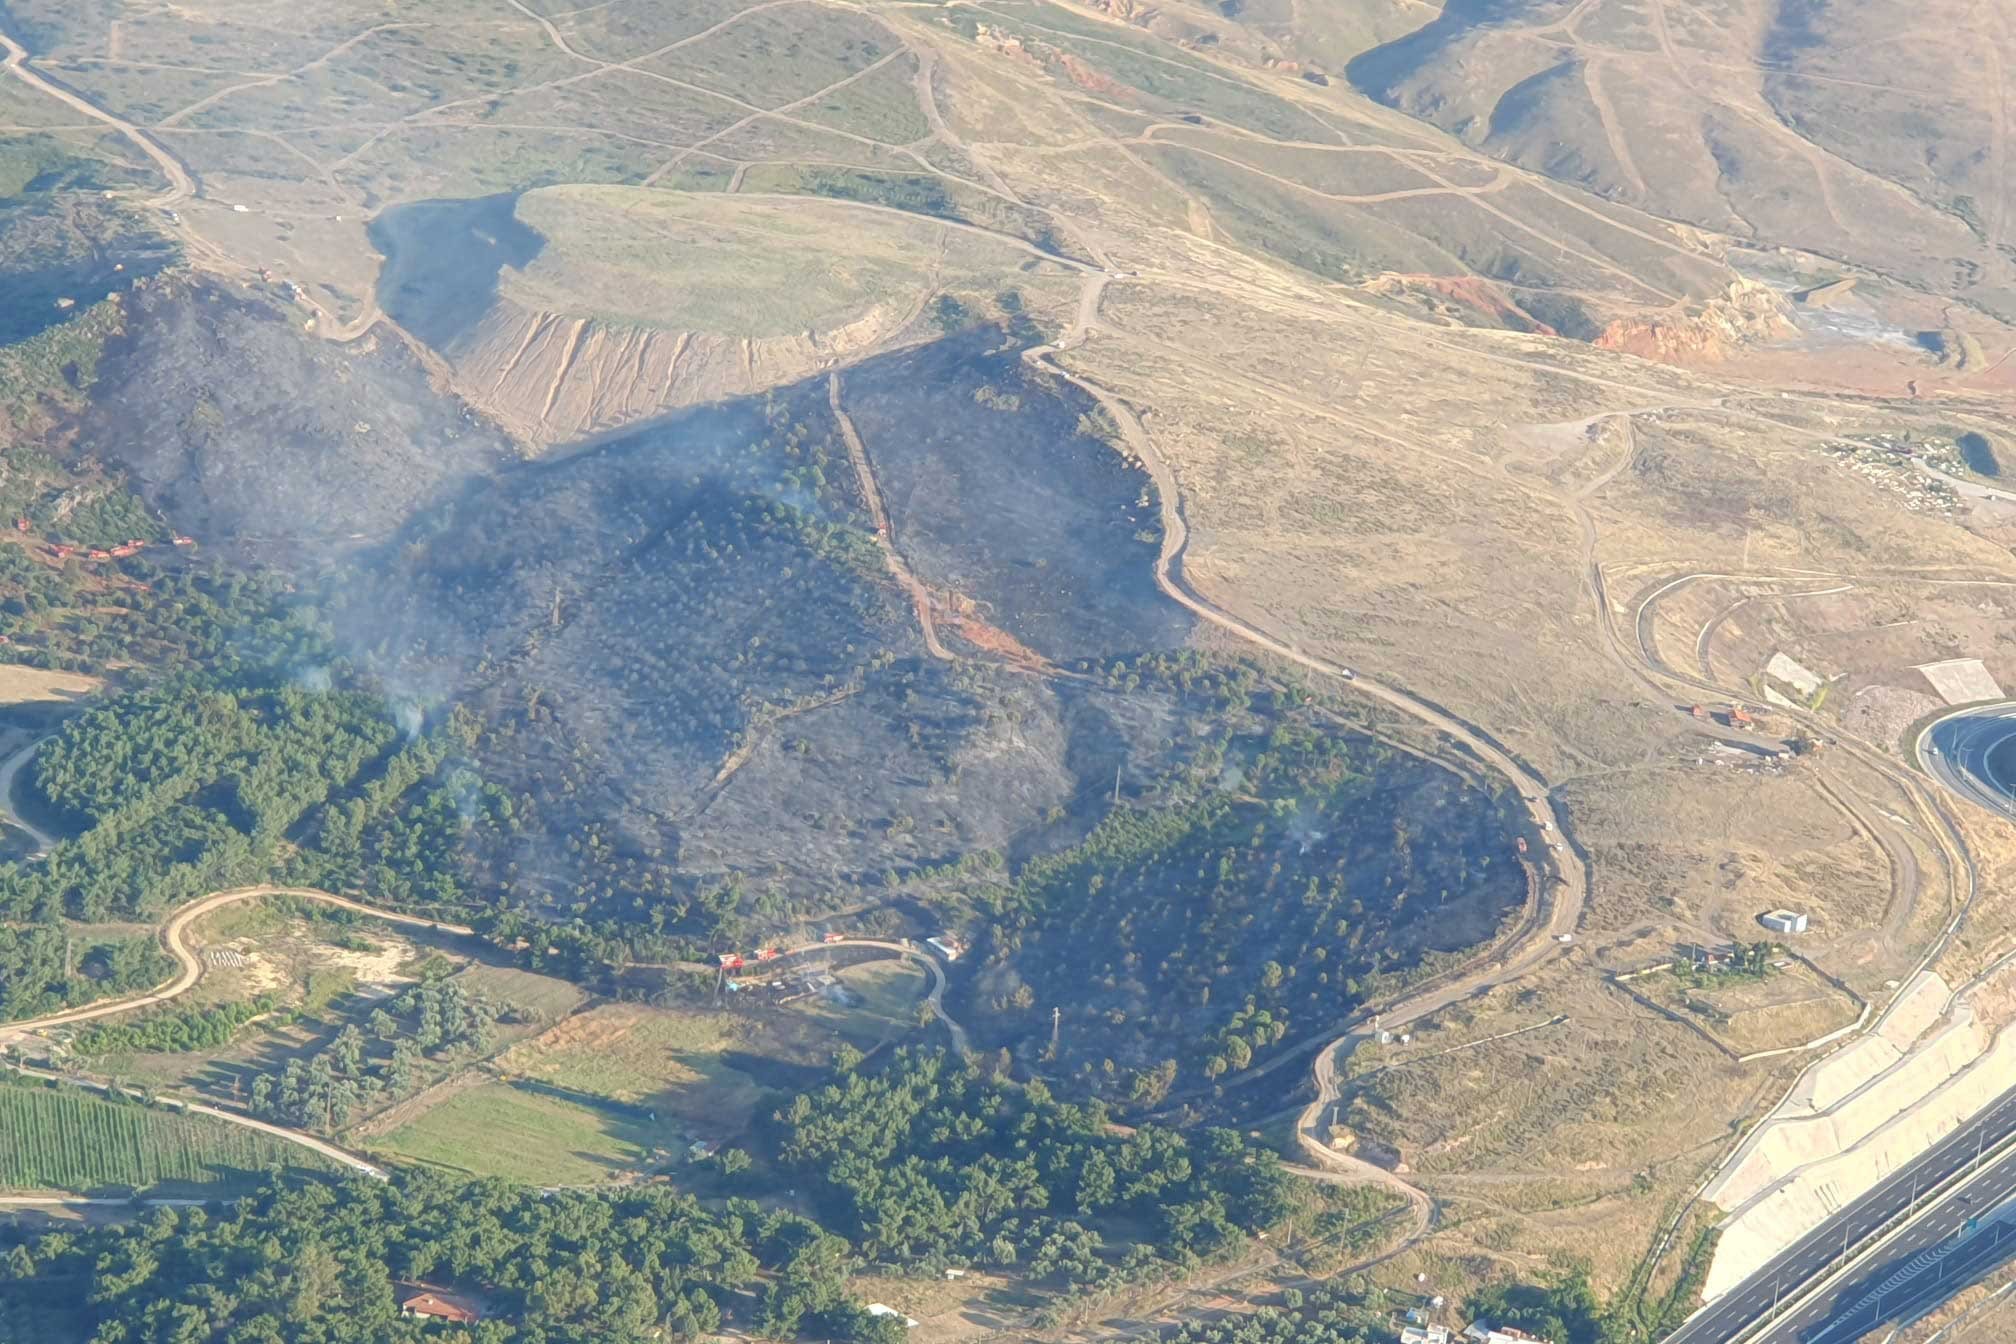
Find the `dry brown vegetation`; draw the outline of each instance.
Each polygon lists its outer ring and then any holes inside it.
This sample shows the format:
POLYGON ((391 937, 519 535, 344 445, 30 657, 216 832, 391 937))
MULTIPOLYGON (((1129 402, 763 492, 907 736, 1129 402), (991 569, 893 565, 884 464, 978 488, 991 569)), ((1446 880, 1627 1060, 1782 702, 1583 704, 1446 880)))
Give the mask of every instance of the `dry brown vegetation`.
POLYGON ((31 667, 15 664, 0 665, 0 705, 57 703, 62 704, 74 703, 95 693, 103 687, 104 679, 84 674, 31 667))
MULTIPOLYGON (((1452 1044, 1566 1014, 1560 1028, 1392 1067, 1360 1081, 1355 1122, 1465 1218, 1417 1254, 1459 1279, 1577 1254, 1614 1285, 1797 1062, 1744 1065, 1602 981, 1688 940, 1752 937, 1758 910, 1793 903, 1815 917, 1806 950, 1824 971, 1875 997, 1913 965, 1965 900, 1978 915, 1951 955, 1956 981, 2008 947, 2011 847, 1998 822, 1956 817, 1983 880, 1969 892, 1925 790, 1902 773, 1901 734, 1934 706, 1916 664, 1967 655, 2012 685, 2010 510, 1988 499, 1927 508, 1909 464, 1856 457, 1875 435, 1985 432, 2006 441, 2016 303, 2001 61, 2016 54, 1992 6, 1929 5, 1895 36, 1873 88, 1857 55, 1887 7, 1833 7, 1806 39, 1772 30, 1763 4, 1514 3, 1515 21, 1473 28, 1400 3, 884 6, 612 3, 577 9, 452 0, 388 24, 378 4, 129 6, 20 0, 10 6, 39 65, 188 164, 199 191, 179 207, 196 260, 243 276, 264 265, 306 286, 301 316, 344 335, 378 318, 379 261, 366 222, 392 205, 576 183, 520 202, 553 253, 505 270, 499 289, 521 311, 448 355, 444 377, 530 438, 563 437, 930 337, 936 298, 990 317, 1006 293, 1055 340, 1054 363, 1134 412, 1175 479, 1190 535, 1181 573, 1211 604, 1292 647, 1403 686, 1489 732, 1555 787, 1593 872, 1581 947, 1527 982, 1445 1015, 1421 1042, 1452 1044), (1783 651, 1830 680, 1827 700, 1773 720, 1771 739, 1830 736, 1836 746, 1767 766, 1727 755, 1685 705, 1761 696, 1763 665, 1783 651), (722 338, 704 372, 615 337, 579 368, 588 319, 722 338), (1846 274, 1863 283, 1824 311, 1790 296, 1846 274), (1916 333, 1950 328, 1984 357, 1943 361, 1916 333), (1593 344, 1602 333, 1685 363, 1660 364, 1593 344), (1731 285, 1760 320, 1731 328, 1731 285), (790 347, 761 368, 752 338, 790 347), (707 288, 731 265, 746 294, 707 288), (1926 138, 1987 153, 1924 154, 1926 138), (1967 79, 1941 64, 1964 44, 1967 79)), ((86 126, 2 83, 11 121, 86 126)), ((1744 1049, 1836 1022, 1820 1010, 1743 1036, 1744 1049)))

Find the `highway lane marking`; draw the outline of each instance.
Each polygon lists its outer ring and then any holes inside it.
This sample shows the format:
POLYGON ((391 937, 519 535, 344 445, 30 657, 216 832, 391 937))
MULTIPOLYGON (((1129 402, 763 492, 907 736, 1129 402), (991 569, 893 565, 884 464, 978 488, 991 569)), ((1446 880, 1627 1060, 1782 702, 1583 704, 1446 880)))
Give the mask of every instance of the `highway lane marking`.
MULTIPOLYGON (((2016 1188, 2016 1153, 2006 1152, 1995 1162, 1983 1167, 1936 1202, 1927 1205, 1915 1227, 1909 1221, 1897 1230, 1911 1227, 1913 1232, 1896 1246, 1897 1253, 1910 1253, 1914 1260, 1927 1254, 1921 1247, 1944 1240, 1962 1225, 1973 1199, 1961 1203, 1962 1195, 1986 1194, 1985 1207, 2006 1204, 2012 1188, 2016 1188), (1975 1185, 1984 1183, 1989 1187, 1974 1192, 1975 1185), (1992 1176, 1999 1177, 1999 1181, 1986 1179, 1992 1176)), ((1803 1311, 1767 1326, 1756 1344, 1769 1344, 1787 1325, 1795 1325, 1824 1307, 1835 1318, 1824 1330, 1801 1344, 1819 1344, 1842 1327, 1853 1324, 1865 1310, 1873 1306, 1871 1326, 1880 1323, 1880 1302, 1898 1292, 1908 1293, 1910 1282, 1938 1263, 1943 1281, 1945 1254, 1942 1250, 1899 1282, 1876 1293, 1866 1293, 1851 1306, 1842 1308, 1839 1296, 1815 1298, 1803 1311)), ((1972 1159, 1934 1179, 1946 1179, 1979 1159, 1972 1159)), ((1942 1149, 1971 1131, 1962 1128, 1941 1144, 1942 1149)), ((1965 1240, 1943 1249, 1952 1251, 1973 1250, 1965 1240)), ((1997 1218, 1997 1246, 2009 1218, 1997 1218)), ((1757 1322, 1752 1321, 1725 1338, 1734 1338, 1757 1322)), ((2010 1108, 2007 1101, 1992 1114, 1997 1116, 2010 1108)), ((1853 1266, 1860 1255, 1842 1266, 1842 1273, 1853 1266)), ((1984 1116, 1977 1128, 1984 1128, 1989 1117, 1984 1116)), ((1893 1272, 1886 1285, 1897 1281, 1893 1272)), ((1873 1253, 1874 1246, 1862 1254, 1873 1253)))
MULTIPOLYGON (((2016 1133, 2016 1127, 1998 1135, 1996 1160, 1982 1164, 1981 1136, 2001 1125, 2016 1107, 2016 1093, 2011 1093, 1892 1174, 1835 1217, 1845 1221, 1845 1229, 1828 1220, 1801 1239, 1752 1276, 1760 1301, 1765 1283, 1779 1284, 1787 1274, 1793 1274, 1794 1293, 1818 1294, 1826 1288, 1834 1258, 1826 1254, 1837 1234, 1855 1235, 1855 1211, 1911 1176, 1915 1195, 1903 1208, 1905 1222, 1841 1262, 1832 1272, 1836 1278, 1885 1245, 1887 1239, 1909 1234, 1918 1238, 1943 1215, 1954 1211, 1957 1197, 1971 1191, 1990 1194, 1990 1204, 2002 1200, 2016 1184, 2016 1149, 2003 1147, 2016 1133), (1957 1177, 1959 1181, 1914 1217, 1917 1187, 1927 1182, 1933 1190, 1957 1177), (1965 1137, 1977 1138, 1976 1156, 1952 1161, 1965 1153, 1965 1137), (1977 1168, 1971 1175, 1960 1176, 1970 1165, 1977 1168), (1819 1268, 1805 1273, 1810 1263, 1819 1268)), ((1739 1288, 1705 1306, 1668 1339, 1669 1344, 1696 1338, 1726 1341, 1762 1325, 1759 1344, 1767 1344, 1781 1329, 1806 1313, 1783 1319, 1746 1310, 1745 1319, 1732 1330, 1708 1334, 1736 1308, 1747 1308, 1751 1299, 1739 1288)), ((1862 1232, 1877 1231, 1900 1212, 1889 1205, 1862 1232)), ((1810 1297, 1807 1311, 1838 1302, 1838 1297, 1810 1297)))

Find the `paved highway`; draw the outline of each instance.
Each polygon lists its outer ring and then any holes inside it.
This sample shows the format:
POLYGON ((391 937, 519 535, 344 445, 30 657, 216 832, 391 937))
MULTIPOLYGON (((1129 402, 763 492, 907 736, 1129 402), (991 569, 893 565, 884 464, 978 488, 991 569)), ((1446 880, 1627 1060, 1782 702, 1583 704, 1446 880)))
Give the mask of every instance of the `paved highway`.
MULTIPOLYGON (((1812 1231, 1729 1292, 1709 1304, 1666 1339, 1666 1344, 1722 1344, 1773 1312, 1774 1303, 1791 1303, 1803 1288, 1839 1261, 1844 1251, 1904 1213, 1922 1193, 1973 1164, 1978 1155, 2016 1132, 2016 1092, 2012 1092, 1812 1231)), ((1875 1261, 1897 1266, 1946 1236, 1972 1216, 2016 1192, 2016 1152, 1984 1163, 1981 1173, 1952 1198, 1920 1208, 1911 1229, 1886 1245, 1875 1261)), ((1832 1329, 1839 1312, 1841 1328, 1824 1339, 1839 1344, 1856 1337, 1846 1329, 1853 1319, 1871 1322, 1870 1307, 1860 1305, 1858 1287, 1871 1284, 1866 1266, 1850 1274, 1790 1316, 1753 1336, 1764 1344, 1822 1344, 1821 1330, 1832 1329)))
POLYGON ((1936 1235, 1929 1229, 1918 1245, 1856 1272, 1826 1315, 1814 1315, 1811 1324, 1761 1337, 1775 1344, 1846 1344, 1884 1332, 1937 1306, 2006 1263, 2016 1250, 2016 1212, 1985 1215, 1975 1212, 2010 1193, 2005 1180, 2000 1196, 1983 1191, 1974 1201, 1942 1217, 1936 1235))
POLYGON ((1885 1323, 1896 1321, 1904 1312, 1957 1291, 1971 1278, 2016 1252, 2016 1226, 1986 1214, 2016 1194, 2016 1152, 1983 1164, 1980 1174, 1944 1198, 1927 1204, 1905 1230, 1811 1301, 1756 1335, 1758 1344, 1848 1344, 1885 1323))
POLYGON ((2016 702, 1959 710, 1934 722, 1919 736, 1918 753, 1921 766, 1951 792, 2014 821, 2016 817, 2016 760, 2016 702))

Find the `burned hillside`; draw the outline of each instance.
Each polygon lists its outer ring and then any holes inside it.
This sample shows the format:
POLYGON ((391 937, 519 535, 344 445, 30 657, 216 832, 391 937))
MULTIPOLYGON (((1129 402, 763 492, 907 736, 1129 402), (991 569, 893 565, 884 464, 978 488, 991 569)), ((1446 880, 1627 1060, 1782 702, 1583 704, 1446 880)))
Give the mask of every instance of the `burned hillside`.
POLYGON ((345 346, 314 339, 298 329, 304 319, 278 292, 246 291, 179 275, 131 292, 125 334, 107 344, 90 407, 68 437, 70 453, 122 468, 145 500, 207 543, 229 544, 239 556, 306 571, 360 541, 381 539, 450 486, 515 460, 509 440, 431 387, 425 367, 400 341, 375 334, 345 346))
POLYGON ((533 905, 606 914, 723 885, 738 888, 740 908, 819 908, 979 851, 1012 852, 1082 809, 1084 758, 1105 778, 1119 758, 1079 740, 1112 736, 1074 688, 1043 676, 1051 656, 1122 655, 1181 642, 1188 619, 1152 591, 1153 507, 1144 479, 1084 431, 1090 403, 1034 381, 990 329, 850 373, 845 397, 858 403, 867 459, 853 462, 825 380, 692 412, 610 443, 473 479, 328 580, 321 606, 349 655, 414 705, 468 704, 479 714, 483 773, 518 800, 519 833, 483 861, 533 905), (899 550, 912 547, 943 644, 934 651, 902 586, 891 578, 866 500, 878 477, 899 550))
POLYGON ((1390 978, 1486 936, 1525 890, 1497 807, 1454 777, 1343 731, 1254 669, 1188 652, 1194 618, 1155 589, 1160 509, 1146 476, 1107 442, 1112 426, 1090 398, 1029 368, 1016 335, 989 325, 766 394, 699 408, 605 442, 527 462, 479 418, 438 395, 402 344, 332 347, 306 338, 268 301, 178 280, 140 290, 75 435, 225 565, 262 561, 327 643, 293 681, 372 691, 436 765, 373 822, 338 807, 307 816, 300 838, 336 883, 364 883, 395 899, 456 899, 586 923, 691 956, 844 911, 995 931, 965 1013, 999 1044, 1033 1051, 1048 1033, 1030 1005, 1071 1001, 1082 1026, 1063 1054, 1091 1090, 1137 1102, 1237 1071, 1296 1028, 1336 1019, 1390 978), (379 425, 342 425, 363 396, 379 425), (139 405, 165 411, 141 433, 139 405))

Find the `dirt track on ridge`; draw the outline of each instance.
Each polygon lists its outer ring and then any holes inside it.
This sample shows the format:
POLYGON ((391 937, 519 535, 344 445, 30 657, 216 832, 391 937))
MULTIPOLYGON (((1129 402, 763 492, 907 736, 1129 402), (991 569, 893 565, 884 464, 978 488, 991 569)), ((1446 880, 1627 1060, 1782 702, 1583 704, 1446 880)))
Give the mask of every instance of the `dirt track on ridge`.
MULTIPOLYGON (((200 981, 204 968, 200 957, 188 944, 186 936, 193 923, 226 906, 268 896, 290 896, 353 911, 374 918, 469 937, 474 929, 376 908, 355 900, 310 888, 260 885, 214 892, 178 909, 162 924, 158 935, 165 950, 179 965, 174 978, 150 991, 30 1019, 0 1024, 0 1046, 12 1045, 38 1030, 90 1021, 168 1002, 186 993, 200 981)), ((301 1146, 374 1179, 386 1179, 385 1170, 346 1149, 302 1131, 262 1121, 240 1113, 181 1098, 164 1098, 161 1103, 184 1113, 200 1115, 253 1130, 301 1146)), ((107 1093, 114 1089, 111 1083, 21 1066, 19 1073, 107 1093)))
POLYGON ((432 929, 460 936, 474 935, 472 928, 379 909, 355 900, 310 888, 259 885, 214 892, 176 910, 161 927, 158 935, 164 949, 178 964, 178 974, 162 985, 140 994, 92 1004, 36 1018, 0 1024, 0 1046, 30 1033, 52 1027, 80 1023, 168 1002, 190 991, 200 979, 204 968, 200 957, 187 944, 185 936, 193 922, 229 905, 267 896, 289 896, 349 910, 389 922, 432 929))
POLYGON ((950 661, 954 657, 937 636, 933 611, 934 599, 930 589, 916 576, 895 545, 890 523, 863 440, 843 406, 841 374, 834 372, 828 378, 829 406, 843 436, 859 487, 874 524, 876 541, 889 574, 911 599, 927 651, 936 659, 950 661))

